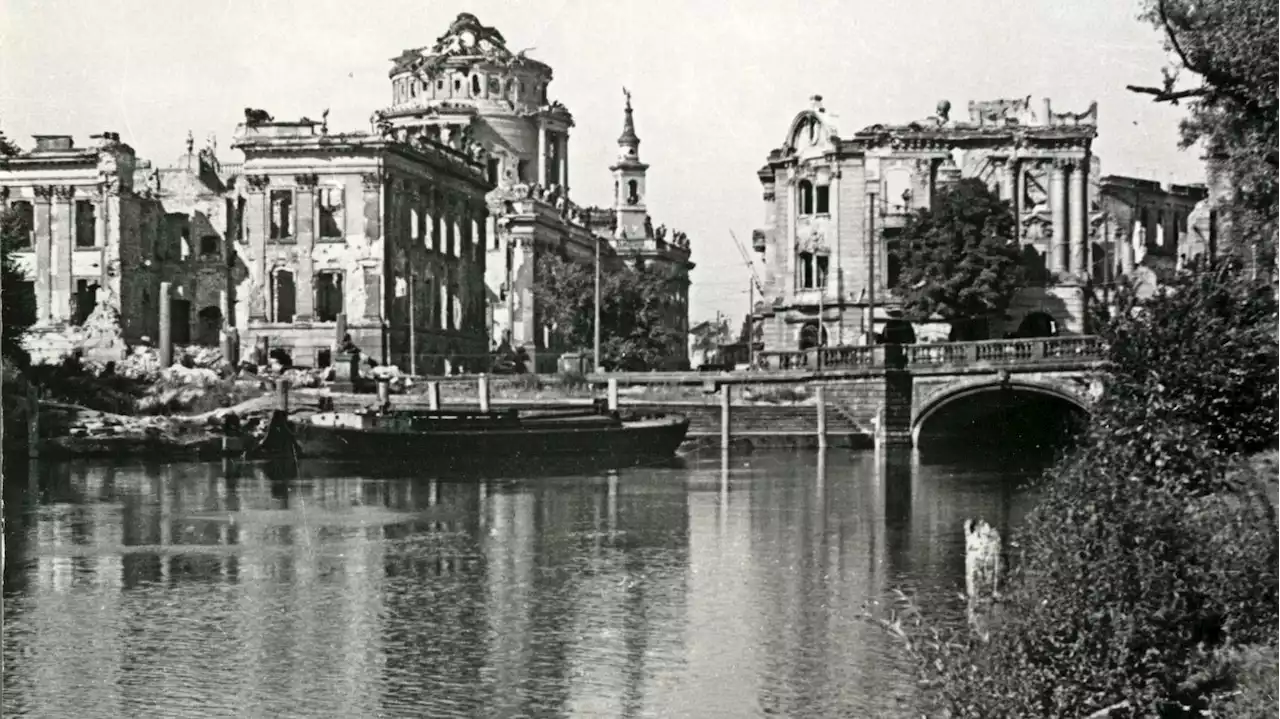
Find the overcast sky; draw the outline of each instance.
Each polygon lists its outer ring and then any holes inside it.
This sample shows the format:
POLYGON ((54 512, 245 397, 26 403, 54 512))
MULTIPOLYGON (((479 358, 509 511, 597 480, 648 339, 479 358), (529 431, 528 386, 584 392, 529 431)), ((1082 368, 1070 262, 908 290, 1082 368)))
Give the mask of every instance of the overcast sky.
POLYGON ((581 205, 610 202, 609 171, 622 121, 622 85, 632 90, 642 159, 650 164, 648 204, 656 222, 684 230, 691 236, 695 263, 691 320, 712 318, 718 310, 740 319, 747 309, 747 274, 728 232, 747 243, 764 214, 756 172, 812 94, 821 94, 843 135, 875 123, 924 119, 944 97, 962 117, 969 100, 1033 96, 1033 108, 1049 96, 1056 111, 1083 111, 1093 99, 1100 103, 1100 135, 1094 146, 1105 172, 1184 182, 1204 181, 1196 153, 1177 151, 1178 109, 1158 106, 1123 89, 1127 83, 1156 84, 1165 58, 1157 32, 1137 19, 1137 0, 894 0, 591 0, 527 1, 351 0, 5 0, 0 3, 0 129, 26 147, 33 133, 74 134, 80 144, 96 131, 115 130, 144 157, 163 164, 182 153, 188 129, 200 145, 215 132, 223 161, 238 161, 227 148, 245 106, 265 108, 279 119, 319 115, 329 107, 332 130, 367 130, 370 112, 390 104, 389 60, 407 48, 430 45, 462 10, 501 30, 513 51, 524 49, 556 70, 549 94, 567 105, 577 120, 570 142, 572 195, 581 205))

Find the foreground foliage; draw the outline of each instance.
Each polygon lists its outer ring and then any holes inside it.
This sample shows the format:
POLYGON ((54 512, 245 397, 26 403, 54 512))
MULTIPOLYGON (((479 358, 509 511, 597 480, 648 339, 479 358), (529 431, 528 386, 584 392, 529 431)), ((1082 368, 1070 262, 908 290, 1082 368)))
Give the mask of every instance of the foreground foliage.
POLYGON ((0 210, 0 305, 3 315, 3 333, 0 337, 0 350, 4 358, 18 367, 26 367, 31 359, 23 346, 23 339, 36 313, 34 307, 30 306, 30 298, 19 292, 19 282, 26 279, 14 260, 13 254, 20 241, 30 230, 20 215, 12 210, 0 210))
POLYGON ((1242 681, 1248 688, 1272 666, 1256 662, 1260 647, 1275 646, 1279 584, 1273 466, 1249 461, 1250 453, 1275 448, 1277 389, 1275 294, 1268 284, 1251 282, 1238 264, 1215 268, 1195 267, 1176 278, 1172 287, 1144 301, 1123 295, 1118 313, 1104 324, 1111 373, 1082 445, 1044 476, 1039 502, 1014 537, 1011 568, 988 642, 930 627, 915 614, 890 624, 908 643, 926 674, 937 714, 958 717, 1079 717, 1110 708, 1109 717, 1202 717, 1209 707, 1258 703, 1258 691, 1236 691, 1242 681))
POLYGON ((1188 112, 1182 126, 1182 147, 1203 143, 1211 156, 1220 162, 1231 189, 1224 208, 1233 236, 1247 240, 1235 248, 1263 267, 1271 267, 1275 259, 1278 177, 1280 169, 1280 120, 1278 90, 1280 79, 1276 49, 1278 6, 1273 0, 1215 0, 1209 3, 1192 0, 1145 0, 1143 18, 1161 31, 1166 49, 1174 58, 1159 87, 1129 86, 1132 91, 1151 95, 1156 102, 1185 105, 1188 112))
MULTIPOLYGON (((667 322, 666 313, 674 295, 689 281, 684 276, 661 269, 643 266, 638 268, 605 268, 601 280, 601 363, 607 369, 647 369, 659 366, 665 358, 684 355, 683 335, 667 322)), ((543 253, 537 258, 535 292, 541 321, 554 327, 566 344, 574 350, 590 351, 594 344, 595 281, 593 265, 578 263, 554 253, 543 253)))

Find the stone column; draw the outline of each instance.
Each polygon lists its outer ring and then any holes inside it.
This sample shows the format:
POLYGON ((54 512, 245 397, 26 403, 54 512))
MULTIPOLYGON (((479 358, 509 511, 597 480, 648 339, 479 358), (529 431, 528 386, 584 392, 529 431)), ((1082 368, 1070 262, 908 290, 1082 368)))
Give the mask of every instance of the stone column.
POLYGON ((1015 235, 1020 245, 1023 237, 1023 196, 1025 192, 1024 168, 1021 161, 1016 158, 1011 158, 1008 162, 1008 171, 1012 178, 1011 183, 1013 194, 1011 198, 1011 204, 1015 220, 1015 235))
POLYGON ((786 198, 787 208, 787 231, 783 242, 784 262, 785 273, 783 279, 783 294, 784 302, 790 302, 796 290, 796 270, 797 216, 798 212, 797 203, 798 194, 797 189, 797 179, 793 169, 786 180, 787 194, 786 198))
POLYGON ((1052 221, 1052 235, 1047 265, 1048 271, 1063 275, 1069 273, 1069 266, 1066 261, 1067 239, 1067 214, 1065 190, 1065 165, 1060 161, 1054 161, 1050 167, 1049 190, 1049 199, 1052 221))
POLYGON ((1003 198, 1013 206, 1015 195, 1013 166, 1015 161, 1011 158, 1006 158, 998 165, 997 176, 1001 194, 1003 198))
POLYGON ((295 282, 296 312, 294 322, 309 322, 313 320, 315 299, 314 284, 314 262, 313 251, 316 237, 317 217, 316 203, 318 178, 316 174, 305 174, 294 177, 297 185, 295 238, 297 245, 298 262, 295 282))
MULTIPOLYGON (((381 170, 362 175, 365 235, 365 239, 371 245, 382 237, 383 220, 382 213, 382 193, 387 178, 381 170)), ((365 306, 358 311, 363 322, 380 322, 382 315, 382 302, 383 298, 382 277, 383 265, 364 266, 362 279, 365 291, 365 306)))
POLYGON ((36 258, 35 285, 38 323, 45 324, 51 322, 54 315, 52 300, 52 250, 53 246, 51 201, 53 194, 53 186, 34 186, 35 200, 33 207, 33 242, 36 258))
POLYGON ((569 166, 568 145, 569 139, 567 131, 560 136, 560 184, 563 189, 563 195, 567 198, 569 187, 569 166))
POLYGON ((249 246, 250 267, 249 316, 250 322, 267 322, 268 284, 270 280, 266 273, 266 240, 270 225, 269 218, 270 209, 267 195, 268 179, 266 175, 251 175, 246 178, 248 194, 244 216, 244 234, 249 246))
POLYGON ((1134 243, 1138 235, 1136 231, 1137 223, 1130 221, 1127 226, 1116 228, 1117 237, 1121 238, 1119 250, 1119 260, 1121 273, 1125 276, 1131 276, 1136 266, 1136 260, 1134 243))
POLYGON ((1082 158, 1071 167, 1068 204, 1069 212, 1069 262, 1065 270, 1070 274, 1082 280, 1088 277, 1090 273, 1086 263, 1087 254, 1086 239, 1087 217, 1087 205, 1085 197, 1087 166, 1082 158))
POLYGON ((537 174, 536 184, 540 184, 545 188, 548 184, 547 178, 548 170, 548 142, 547 131, 545 120, 540 119, 538 125, 538 153, 537 174))
POLYGON ((73 318, 73 295, 75 283, 73 276, 73 257, 75 250, 74 202, 75 188, 69 185, 55 186, 55 201, 52 208, 51 236, 53 240, 56 257, 53 262, 52 293, 54 318, 58 321, 70 322, 73 318))

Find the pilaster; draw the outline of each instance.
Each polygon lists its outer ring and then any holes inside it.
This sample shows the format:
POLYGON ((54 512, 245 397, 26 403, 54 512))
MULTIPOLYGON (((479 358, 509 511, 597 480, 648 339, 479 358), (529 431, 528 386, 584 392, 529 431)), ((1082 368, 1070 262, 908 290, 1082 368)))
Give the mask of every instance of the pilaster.
POLYGON ((536 182, 546 188, 548 173, 548 144, 547 129, 545 119, 539 118, 538 123, 538 159, 537 170, 538 174, 536 182))
POLYGON ((73 272, 73 257, 75 250, 74 202, 75 188, 69 185, 61 185, 54 188, 54 202, 52 210, 52 222, 51 235, 55 251, 52 282, 53 312, 55 321, 70 322, 73 318, 72 299, 74 283, 73 272))
POLYGON ((568 152, 569 136, 567 131, 560 136, 560 184, 563 189, 563 195, 568 198, 569 190, 569 154, 568 152))
POLYGON ((36 258, 36 264, 34 281, 35 285, 38 322, 42 324, 50 323, 54 315, 52 299, 52 252, 53 244, 52 225, 52 199, 54 191, 53 186, 35 186, 33 190, 35 195, 33 206, 33 242, 36 258))
POLYGON ((246 177, 247 200, 244 216, 244 234, 249 245, 250 267, 249 321, 254 322, 266 322, 268 317, 267 312, 267 301, 270 278, 266 274, 266 242, 269 225, 269 216, 270 209, 267 194, 270 179, 265 175, 251 175, 246 177))
POLYGON ((318 176, 314 174, 302 174, 294 177, 297 188, 295 237, 297 244, 296 313, 295 322, 311 322, 314 316, 314 260, 313 251, 316 239, 317 217, 317 192, 318 176))

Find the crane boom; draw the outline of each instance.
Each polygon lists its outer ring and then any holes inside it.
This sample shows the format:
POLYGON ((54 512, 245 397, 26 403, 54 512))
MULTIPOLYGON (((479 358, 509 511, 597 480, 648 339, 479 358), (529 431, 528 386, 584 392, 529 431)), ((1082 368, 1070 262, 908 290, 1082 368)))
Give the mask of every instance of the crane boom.
POLYGON ((762 284, 758 275, 754 268, 754 265, 744 246, 736 236, 731 228, 729 232, 746 266, 751 274, 754 284, 763 299, 765 293, 762 284))

